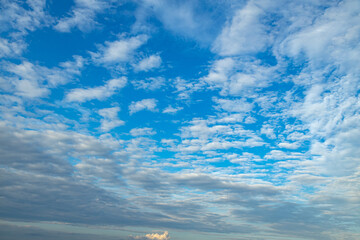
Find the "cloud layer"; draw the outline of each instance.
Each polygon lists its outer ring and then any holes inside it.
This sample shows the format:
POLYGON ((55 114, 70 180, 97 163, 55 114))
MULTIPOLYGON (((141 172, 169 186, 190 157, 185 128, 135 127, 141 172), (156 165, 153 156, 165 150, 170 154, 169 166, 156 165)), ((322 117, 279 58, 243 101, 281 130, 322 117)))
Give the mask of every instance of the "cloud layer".
POLYGON ((0 185, 0 234, 8 239, 100 239, 129 239, 166 240, 187 239, 212 240, 225 239, 360 239, 360 211, 360 96, 360 2, 355 0, 309 1, 210 1, 147 0, 122 2, 97 0, 56 1, 30 0, 22 2, 2 0, 0 12, 0 185))

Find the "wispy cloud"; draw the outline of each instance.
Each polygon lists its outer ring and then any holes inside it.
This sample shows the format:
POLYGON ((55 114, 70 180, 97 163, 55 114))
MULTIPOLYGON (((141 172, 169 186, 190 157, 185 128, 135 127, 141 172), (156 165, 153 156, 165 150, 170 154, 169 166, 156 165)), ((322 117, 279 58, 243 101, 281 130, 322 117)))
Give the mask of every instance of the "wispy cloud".
POLYGON ((121 89, 125 86, 127 82, 127 78, 125 77, 121 77, 123 78, 112 79, 106 82, 105 85, 97 87, 91 88, 79 88, 73 89, 66 95, 65 100, 69 102, 83 102, 92 100, 96 99, 99 100, 103 100, 114 95, 117 91, 121 89))
POLYGON ((117 40, 111 42, 107 41, 103 46, 99 45, 99 52, 95 53, 92 53, 92 57, 95 62, 106 64, 116 64, 129 62, 132 58, 135 50, 142 46, 147 41, 148 37, 145 35, 137 35, 139 36, 129 37, 130 38, 121 37, 117 40))
POLYGON ((54 27, 57 31, 64 32, 70 32, 74 28, 78 28, 80 31, 87 32, 92 30, 99 25, 96 21, 96 15, 105 11, 111 5, 111 1, 95 0, 75 0, 75 5, 69 14, 69 16, 59 19, 57 23, 54 27))

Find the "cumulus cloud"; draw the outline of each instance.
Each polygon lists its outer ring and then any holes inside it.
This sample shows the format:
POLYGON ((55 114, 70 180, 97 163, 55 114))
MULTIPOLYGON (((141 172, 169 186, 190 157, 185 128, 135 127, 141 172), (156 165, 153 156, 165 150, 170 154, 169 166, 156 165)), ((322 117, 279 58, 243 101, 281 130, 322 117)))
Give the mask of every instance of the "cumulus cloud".
POLYGON ((111 42, 107 41, 103 46, 99 46, 99 51, 95 53, 91 53, 94 61, 99 63, 108 64, 114 64, 125 63, 131 60, 136 49, 143 45, 148 39, 148 35, 140 35, 128 38, 122 37, 118 40, 111 42))
POLYGON ((19 80, 15 82, 14 83, 17 92, 16 93, 17 95, 29 98, 45 97, 45 96, 49 95, 50 91, 48 88, 40 86, 36 81, 33 81, 25 79, 23 80, 19 80))
POLYGON ((231 96, 252 95, 254 91, 261 89, 269 85, 273 79, 273 78, 277 76, 277 67, 264 64, 260 61, 252 58, 245 60, 233 57, 229 57, 217 60, 212 64, 208 74, 201 79, 208 84, 211 88, 220 89, 220 94, 225 96, 229 95, 231 96))
POLYGON ((162 62, 161 57, 158 55, 152 55, 147 58, 145 58, 138 62, 138 63, 134 65, 134 69, 137 71, 144 71, 146 72, 152 70, 152 69, 160 67, 162 62))
POLYGON ((139 236, 133 237, 133 239, 146 240, 170 240, 170 236, 168 232, 169 231, 165 231, 165 232, 161 234, 159 233, 151 233, 147 234, 144 236, 139 236))
POLYGON ((8 62, 4 62, 2 65, 3 69, 10 74, 6 79, 8 83, 14 87, 11 91, 15 92, 15 94, 23 97, 32 98, 45 97, 50 94, 50 89, 54 88, 60 85, 63 85, 67 83, 77 76, 81 74, 81 70, 85 64, 85 60, 79 56, 73 56, 74 60, 69 61, 60 63, 59 67, 49 68, 31 63, 32 62, 24 61, 20 64, 16 64, 8 62))
POLYGON ((163 234, 155 233, 149 234, 147 234, 144 236, 150 240, 170 240, 170 236, 168 232, 166 230, 163 234))
POLYGON ((98 111, 99 115, 100 115, 104 118, 102 119, 101 120, 101 124, 100 129, 105 132, 110 131, 110 130, 119 126, 124 125, 124 121, 120 120, 118 117, 118 113, 120 110, 120 108, 118 107, 114 107, 110 108, 105 108, 98 111))
POLYGON ((112 79, 106 82, 105 85, 97 87, 91 88, 80 88, 72 89, 67 95, 66 94, 65 101, 72 102, 83 102, 92 100, 96 99, 99 100, 103 100, 114 95, 117 91, 121 89, 125 86, 127 82, 127 78, 125 77, 120 77, 122 78, 112 79))
POLYGON ((154 112, 158 110, 156 108, 157 104, 157 100, 155 99, 144 99, 136 102, 132 102, 129 107, 129 110, 130 114, 136 113, 136 112, 144 110, 148 110, 154 112))
POLYGON ((264 124, 260 130, 261 134, 267 135, 266 136, 267 138, 272 139, 276 139, 276 134, 272 125, 270 124, 264 124))
POLYGON ((278 144, 279 147, 287 149, 298 149, 299 147, 299 143, 295 142, 291 143, 287 142, 282 142, 278 144))

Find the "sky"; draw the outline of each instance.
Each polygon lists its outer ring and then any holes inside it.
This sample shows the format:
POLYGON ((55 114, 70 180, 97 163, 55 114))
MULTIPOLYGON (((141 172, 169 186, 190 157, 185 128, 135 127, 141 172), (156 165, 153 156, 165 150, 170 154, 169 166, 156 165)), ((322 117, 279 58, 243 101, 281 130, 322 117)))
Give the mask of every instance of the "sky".
POLYGON ((126 240, 275 240, 286 239, 303 240, 360 239, 360 1, 352 0, 140 0, 0 0, 0 234, 2 240, 81 239, 126 240))

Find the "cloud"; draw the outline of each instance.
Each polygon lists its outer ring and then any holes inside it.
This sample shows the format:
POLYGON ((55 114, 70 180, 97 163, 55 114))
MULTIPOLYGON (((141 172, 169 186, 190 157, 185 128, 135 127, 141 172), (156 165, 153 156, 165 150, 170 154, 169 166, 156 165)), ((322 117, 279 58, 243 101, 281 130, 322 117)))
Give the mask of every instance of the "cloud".
MULTIPOLYGON (((217 15, 211 16, 213 13, 210 11, 204 11, 203 4, 199 1, 175 1, 153 0, 141 0, 137 16, 137 21, 134 27, 137 30, 143 30, 148 24, 148 22, 144 21, 149 16, 155 16, 161 23, 163 27, 178 35, 197 40, 201 43, 205 43, 207 44, 213 39, 215 34, 217 34, 217 28, 213 28, 223 22, 221 21, 216 21, 210 17, 216 17, 221 18, 217 15)), ((221 8, 223 5, 212 2, 206 2, 207 7, 221 8)))
POLYGON ((139 236, 133 237, 133 239, 148 240, 170 240, 170 236, 168 232, 166 230, 165 232, 161 234, 157 233, 151 233, 147 234, 143 237, 144 236, 139 236))
POLYGON ((233 112, 246 113, 251 111, 254 105, 248 102, 244 99, 233 99, 235 100, 225 99, 213 98, 213 101, 218 104, 218 108, 225 111, 229 112, 233 112))
POLYGON ((120 108, 118 107, 114 107, 110 108, 105 108, 98 111, 99 115, 100 115, 104 118, 102 119, 101 120, 101 124, 100 129, 105 132, 107 132, 111 130, 112 129, 125 124, 124 121, 120 120, 118 117, 118 113, 120 110, 120 108))
POLYGON ((26 49, 27 45, 22 39, 16 40, 9 40, 4 38, 0 38, 0 57, 2 58, 9 57, 13 57, 21 55, 24 50, 26 49))
POLYGON ((303 157, 303 154, 299 153, 289 153, 289 154, 280 150, 271 150, 271 151, 263 157, 266 159, 278 160, 293 159, 298 159, 303 157))
POLYGON ((132 102, 129 107, 130 114, 136 113, 136 112, 144 110, 148 110, 153 112, 157 111, 156 107, 157 103, 157 100, 155 99, 143 99, 143 100, 135 102, 132 102))
POLYGON ((156 134, 156 132, 151 128, 146 127, 144 128, 135 128, 131 129, 130 134, 135 137, 140 136, 151 136, 156 134))
POLYGON ((135 80, 131 82, 134 86, 137 89, 141 89, 153 91, 159 89, 164 86, 165 86, 165 79, 162 77, 150 77, 143 80, 135 80))
POLYGON ((217 151, 226 150, 232 148, 254 147, 263 145, 266 143, 253 131, 244 129, 244 127, 236 122, 219 121, 212 119, 194 119, 190 124, 181 128, 181 135, 182 140, 178 147, 178 151, 186 153, 191 153, 201 151, 205 152, 208 151, 217 151))
POLYGON ((134 69, 137 71, 144 71, 146 72, 152 70, 152 69, 160 67, 162 62, 161 57, 158 55, 152 55, 147 58, 142 59, 142 60, 135 65, 134 64, 134 69))
POLYGON ((45 11, 46 7, 46 0, 30 0, 22 2, 7 0, 1 0, 0 19, 0 31, 2 35, 0 39, 0 57, 13 58, 19 57, 24 51, 27 48, 28 44, 25 37, 29 32, 33 32, 38 29, 49 25, 53 18, 45 11))
POLYGON ((111 42, 105 42, 105 44, 99 47, 99 52, 95 53, 91 53, 94 61, 99 63, 108 64, 116 64, 129 62, 132 58, 135 51, 137 49, 144 44, 148 40, 148 36, 144 35, 140 35, 128 38, 122 37, 118 40, 111 42))
POLYGON ((291 143, 287 142, 282 142, 278 144, 279 147, 289 149, 294 149, 292 150, 297 149, 301 146, 298 145, 300 144, 296 142, 291 143))
POLYGON ((213 46, 212 50, 222 56, 230 56, 235 55, 256 53, 262 51, 266 47, 268 40, 269 35, 267 34, 265 25, 260 22, 261 15, 263 14, 263 10, 257 5, 255 1, 250 1, 241 9, 236 11, 235 15, 230 22, 226 24, 221 33, 217 38, 213 46))
POLYGON ((13 85, 13 89, 9 90, 15 92, 15 94, 23 97, 32 98, 47 97, 50 93, 50 89, 57 87, 57 86, 66 84, 77 76, 81 74, 81 70, 85 64, 85 60, 79 56, 73 56, 74 60, 67 61, 59 64, 59 67, 49 68, 31 63, 32 62, 24 61, 20 64, 16 64, 8 62, 4 62, 2 65, 3 70, 11 74, 5 78, 10 85, 13 85))
POLYGON ((233 57, 228 57, 214 61, 207 75, 202 78, 203 81, 207 83, 210 89, 220 89, 220 94, 224 96, 230 95, 231 96, 240 96, 253 95, 257 91, 269 85, 273 79, 273 78, 277 76, 277 66, 272 66, 263 63, 259 60, 252 58, 244 60, 244 59, 233 57))
POLYGON ((162 234, 157 233, 147 234, 145 235, 147 239, 148 238, 150 240, 170 240, 170 236, 168 232, 166 231, 162 234))
POLYGON ((51 18, 45 13, 46 1, 44 0, 29 0, 24 3, 20 4, 15 1, 3 0, 2 5, 0 17, 0 30, 5 32, 9 30, 15 31, 13 30, 19 31, 22 35, 26 35, 28 31, 34 31, 39 28, 48 24, 51 18))
POLYGON ((289 35, 287 37, 280 45, 279 50, 281 53, 295 58, 302 59, 305 55, 310 62, 308 63, 314 68, 324 68, 326 64, 334 64, 339 66, 339 70, 344 71, 356 69, 355 62, 359 60, 359 55, 354 53, 360 51, 360 48, 357 40, 359 37, 358 33, 360 16, 357 13, 359 12, 360 6, 357 1, 350 0, 348 1, 343 1, 338 4, 328 8, 316 17, 313 23, 305 26, 299 31, 289 35), (311 39, 311 43, 310 45, 309 39, 311 39))
POLYGON ((17 91, 16 94, 23 97, 31 98, 44 97, 50 94, 50 90, 45 87, 41 87, 36 81, 33 81, 25 79, 23 80, 19 80, 14 83, 15 86, 17 91))
POLYGON ((191 96, 191 94, 203 88, 204 84, 203 82, 195 82, 183 79, 179 77, 178 77, 173 80, 173 84, 176 90, 175 92, 178 93, 178 98, 184 100, 189 100, 191 96))
POLYGON ((175 108, 171 106, 169 106, 165 108, 162 112, 162 113, 175 114, 177 112, 182 110, 184 108, 182 107, 175 107, 175 108))
POLYGON ((267 138, 272 139, 276 139, 277 137, 273 127, 271 124, 263 124, 263 125, 260 131, 262 135, 263 134, 266 135, 267 138))
POLYGON ((106 82, 105 85, 97 87, 91 88, 84 88, 86 89, 79 88, 73 89, 66 95, 65 100, 65 101, 72 102, 83 102, 92 100, 96 99, 99 100, 103 100, 114 95, 117 91, 121 89, 125 86, 127 82, 127 78, 125 77, 120 77, 122 78, 112 79, 106 82))
POLYGON ((57 31, 62 32, 71 32, 72 28, 77 28, 81 31, 86 32, 90 31, 95 28, 99 24, 95 21, 96 15, 105 11, 105 9, 109 8, 111 4, 111 1, 95 0, 75 0, 75 7, 73 7, 70 16, 62 18, 58 22, 54 27, 57 31))

